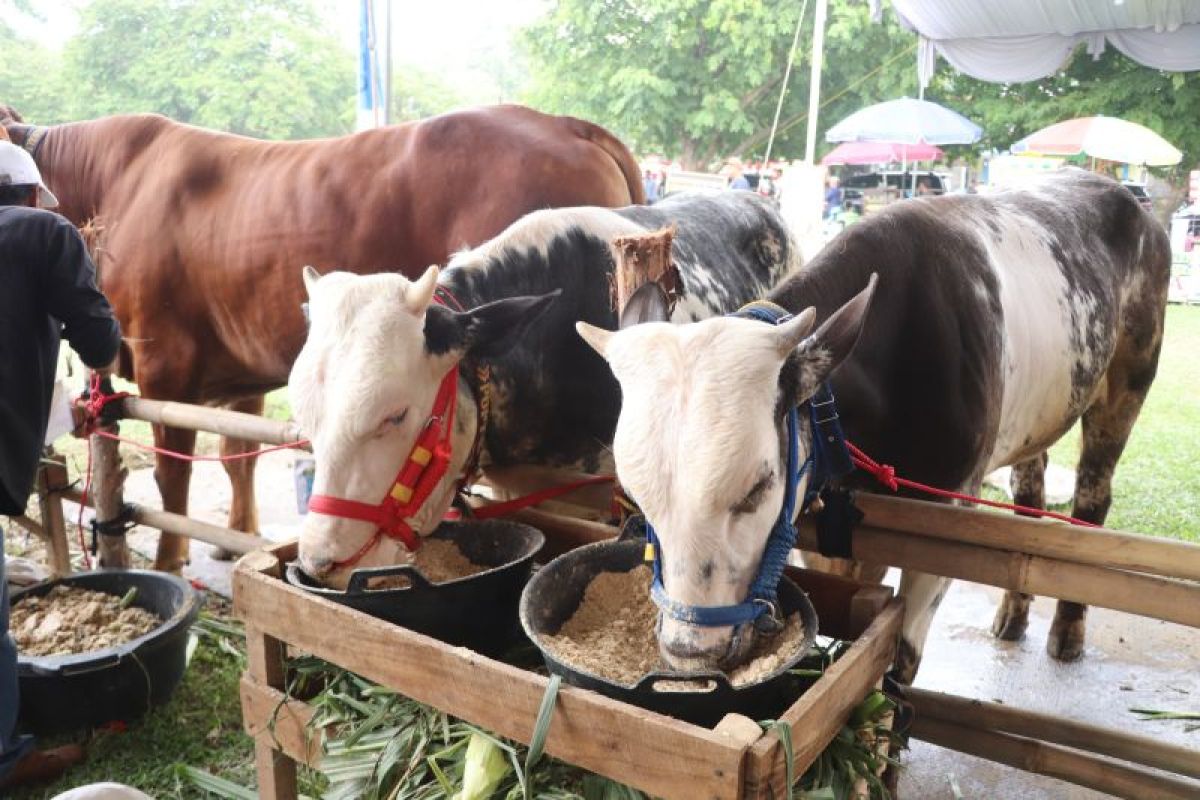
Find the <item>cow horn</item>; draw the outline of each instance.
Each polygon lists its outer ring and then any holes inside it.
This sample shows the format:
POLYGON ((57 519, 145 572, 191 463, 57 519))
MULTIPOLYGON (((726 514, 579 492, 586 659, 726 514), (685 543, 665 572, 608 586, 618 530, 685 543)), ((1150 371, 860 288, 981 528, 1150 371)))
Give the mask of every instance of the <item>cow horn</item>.
POLYGON ((410 284, 405 290, 405 302, 410 311, 418 316, 424 313, 431 301, 436 288, 439 271, 437 265, 431 265, 420 278, 410 284))
POLYGON ((606 357, 606 350, 609 342, 614 332, 597 327, 585 322, 579 321, 575 327, 580 336, 598 353, 603 357, 606 357))
POLYGON ((771 335, 775 337, 777 351, 781 357, 786 358, 809 334, 813 328, 815 320, 816 312, 814 307, 809 307, 792 319, 778 326, 771 330, 771 335))
POLYGON ((315 287, 321 276, 316 269, 309 265, 302 267, 302 275, 307 294, 311 301, 315 287))

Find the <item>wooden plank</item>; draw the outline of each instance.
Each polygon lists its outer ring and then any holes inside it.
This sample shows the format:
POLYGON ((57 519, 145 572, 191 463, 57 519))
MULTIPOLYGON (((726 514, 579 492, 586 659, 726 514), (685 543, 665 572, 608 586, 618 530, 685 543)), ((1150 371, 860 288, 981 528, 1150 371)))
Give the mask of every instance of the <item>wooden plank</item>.
MULTIPOLYGON (((466 648, 454 647, 308 594, 251 568, 242 560, 233 573, 235 606, 250 630, 259 630, 372 680, 508 738, 528 743, 547 682, 545 677, 488 659, 466 648)), ((547 744, 549 754, 661 797, 722 800, 738 796, 745 745, 713 731, 627 705, 575 687, 561 688, 547 744)))
POLYGON ((1154 773, 1146 769, 1111 761, 1102 757, 1073 751, 1064 747, 1010 734, 984 730, 928 716, 917 715, 911 729, 912 735, 937 745, 1014 767, 1023 771, 1046 775, 1130 800, 1194 800, 1200 796, 1200 783, 1154 773))
POLYGON ((245 732, 255 739, 256 748, 261 740, 269 747, 279 751, 295 762, 306 764, 315 768, 319 766, 323 754, 321 732, 310 728, 309 724, 315 712, 308 704, 289 697, 283 692, 260 683, 246 674, 239 683, 245 732))
MULTIPOLYGON (((169 533, 184 536, 218 546, 237 554, 245 554, 270 545, 272 541, 250 533, 236 530, 173 513, 137 504, 130 504, 130 514, 134 522, 169 533)), ((83 503, 82 493, 74 489, 67 489, 60 493, 62 497, 77 503, 83 503)), ((86 506, 93 507, 93 498, 89 497, 86 506)))
POLYGON ((1060 522, 909 499, 864 493, 856 494, 856 503, 865 514, 864 523, 871 526, 1003 550, 1020 552, 1083 564, 1122 569, 1190 580, 1200 580, 1200 544, 1153 537, 1101 528, 1085 528, 1060 522))
POLYGON ((853 640, 859 638, 874 619, 882 610, 894 593, 890 587, 879 585, 865 585, 852 580, 801 567, 787 566, 784 573, 809 595, 818 616, 821 635, 843 640, 853 640))
MULTIPOLYGON (((811 765, 845 723, 850 713, 880 680, 893 659, 903 617, 903 602, 894 598, 845 654, 827 670, 823 678, 805 692, 779 719, 792 727, 794 772, 797 777, 811 765)), ((785 790, 786 770, 783 747, 776 733, 770 733, 749 749, 742 798, 776 798, 789 796, 785 790)))
POLYGON ((70 484, 64 458, 56 453, 47 458, 43 458, 37 474, 37 490, 41 523, 46 535, 51 573, 54 578, 71 574, 71 568, 67 528, 59 492, 70 484))
MULTIPOLYGON (((276 749, 272 740, 260 736, 255 738, 255 755, 259 795, 270 800, 296 800, 298 793, 296 762, 276 749)), ((286 688, 284 643, 249 622, 245 627, 248 663, 247 674, 258 683, 281 691, 286 688)), ((250 564, 260 570, 254 573, 259 579, 279 582, 281 564, 267 553, 260 558, 251 559, 250 564)), ((248 722, 253 716, 254 709, 247 711, 243 697, 243 718, 248 722)), ((237 585, 233 589, 235 608, 239 601, 237 585)))
MULTIPOLYGON (((272 420, 256 415, 216 408, 172 402, 151 400, 139 397, 129 397, 121 401, 122 417, 130 419, 138 419, 171 427, 210 432, 239 439, 273 445, 286 444, 305 439, 296 422, 272 420)), ((306 446, 299 449, 310 449, 306 446)))
MULTIPOLYGON (((939 575, 1098 606, 1200 628, 1200 584, 988 548, 862 525, 855 530, 852 547, 854 557, 939 575)), ((799 547, 808 550, 817 550, 816 533, 808 527, 799 532, 799 547)))
POLYGON ((991 729, 1076 748, 1200 779, 1200 751, 1169 744, 1147 737, 990 702, 908 687, 905 692, 918 714, 957 723, 969 720, 971 727, 991 729))

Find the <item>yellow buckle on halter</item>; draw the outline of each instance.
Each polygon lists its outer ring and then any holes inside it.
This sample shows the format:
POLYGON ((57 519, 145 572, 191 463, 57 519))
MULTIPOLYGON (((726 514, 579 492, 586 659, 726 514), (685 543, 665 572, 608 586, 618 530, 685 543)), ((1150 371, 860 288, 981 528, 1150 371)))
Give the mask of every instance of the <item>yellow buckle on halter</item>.
POLYGON ((644 561, 648 563, 653 563, 655 556, 655 549, 653 543, 647 542, 644 549, 644 561))
POLYGON ((401 503, 406 503, 410 501, 413 495, 414 488, 400 484, 396 484, 392 489, 390 493, 395 500, 401 503))
POLYGON ((418 446, 414 448, 410 458, 411 461, 419 465, 424 466, 430 462, 432 457, 432 453, 429 449, 418 446))

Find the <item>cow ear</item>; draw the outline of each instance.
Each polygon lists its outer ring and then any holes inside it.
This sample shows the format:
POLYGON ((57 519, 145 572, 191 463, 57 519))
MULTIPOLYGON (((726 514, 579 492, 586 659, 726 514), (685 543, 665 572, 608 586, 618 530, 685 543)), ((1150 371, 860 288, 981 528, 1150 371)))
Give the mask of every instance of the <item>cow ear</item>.
POLYGON ((799 404, 813 395, 819 387, 849 356, 860 337, 877 281, 877 275, 871 274, 867 287, 831 315, 812 335, 807 337, 787 356, 781 374, 781 389, 789 407, 799 404))
POLYGON ((575 326, 578 333, 590 347, 591 347, 602 357, 607 358, 606 351, 613 332, 598 327, 582 321, 578 321, 575 326))
POLYGON ((451 312, 440 306, 431 306, 426 313, 425 325, 426 349, 432 354, 437 355, 448 352, 456 352, 459 358, 465 355, 481 359, 493 358, 504 354, 518 343, 529 327, 541 317, 561 294, 561 289, 543 295, 513 297, 495 301, 461 313, 451 312))
POLYGON ((639 287, 629 299, 621 312, 619 328, 624 329, 630 326, 646 322, 668 322, 670 316, 669 301, 665 291, 658 282, 651 281, 639 287))

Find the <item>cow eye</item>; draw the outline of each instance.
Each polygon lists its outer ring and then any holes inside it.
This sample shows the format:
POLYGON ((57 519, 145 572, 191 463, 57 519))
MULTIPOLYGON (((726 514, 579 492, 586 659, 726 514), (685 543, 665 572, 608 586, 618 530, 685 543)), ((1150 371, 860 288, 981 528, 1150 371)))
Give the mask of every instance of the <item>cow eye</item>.
POLYGON ((773 478, 773 473, 767 473, 757 481, 745 497, 731 508, 731 511, 736 514, 744 514, 753 512, 761 502, 763 495, 772 484, 773 478))
POLYGON ((407 408, 399 413, 386 417, 380 425, 380 429, 386 429, 390 427, 398 427, 403 424, 407 415, 407 408))

